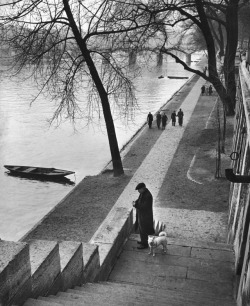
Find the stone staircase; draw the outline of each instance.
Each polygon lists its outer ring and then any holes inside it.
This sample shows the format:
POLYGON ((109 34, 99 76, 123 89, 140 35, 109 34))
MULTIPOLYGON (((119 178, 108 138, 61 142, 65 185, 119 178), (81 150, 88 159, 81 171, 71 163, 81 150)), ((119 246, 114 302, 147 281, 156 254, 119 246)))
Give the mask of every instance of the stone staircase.
POLYGON ((157 250, 155 257, 148 255, 148 250, 137 250, 138 235, 131 235, 119 256, 117 262, 112 271, 107 282, 89 283, 69 289, 65 292, 60 292, 55 295, 50 295, 46 297, 40 297, 36 299, 28 299, 23 306, 48 305, 142 305, 162 305, 177 306, 186 305, 199 306, 203 305, 226 306, 236 305, 234 298, 234 290, 235 286, 234 273, 234 255, 230 245, 219 243, 206 243, 194 241, 182 241, 169 239, 167 255, 161 253, 161 249, 157 250))

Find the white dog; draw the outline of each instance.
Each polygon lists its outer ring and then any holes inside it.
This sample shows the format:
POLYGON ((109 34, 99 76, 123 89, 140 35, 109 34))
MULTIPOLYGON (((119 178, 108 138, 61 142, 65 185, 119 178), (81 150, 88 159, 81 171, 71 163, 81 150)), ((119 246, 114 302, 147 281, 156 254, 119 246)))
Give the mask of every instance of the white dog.
POLYGON ((150 252, 148 253, 149 255, 153 253, 153 256, 155 256, 155 250, 158 246, 162 245, 163 247, 163 253, 166 253, 167 251, 167 235, 165 231, 163 231, 159 233, 159 236, 149 236, 148 239, 148 244, 150 248, 150 252))

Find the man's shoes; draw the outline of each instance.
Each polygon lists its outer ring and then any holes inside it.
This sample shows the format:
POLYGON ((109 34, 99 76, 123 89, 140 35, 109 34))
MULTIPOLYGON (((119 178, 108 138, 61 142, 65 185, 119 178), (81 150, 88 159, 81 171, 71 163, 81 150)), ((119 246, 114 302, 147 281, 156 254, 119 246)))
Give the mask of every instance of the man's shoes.
POLYGON ((148 245, 142 244, 136 248, 139 249, 144 249, 148 248, 148 245))

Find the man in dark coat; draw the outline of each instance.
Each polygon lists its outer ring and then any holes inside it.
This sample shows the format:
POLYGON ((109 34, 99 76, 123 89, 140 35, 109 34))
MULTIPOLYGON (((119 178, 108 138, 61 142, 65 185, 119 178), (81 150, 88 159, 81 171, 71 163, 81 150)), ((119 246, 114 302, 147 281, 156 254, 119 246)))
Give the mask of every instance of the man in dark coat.
POLYGON ((201 94, 204 95, 206 90, 206 88, 204 84, 201 88, 201 94))
POLYGON ((160 128, 162 118, 160 112, 157 112, 156 118, 157 122, 157 126, 159 130, 160 128))
POLYGON ((153 115, 151 113, 150 111, 147 117, 147 121, 150 129, 152 127, 153 117, 153 115))
POLYGON ((173 111, 172 115, 171 113, 172 126, 175 126, 176 120, 176 111, 173 111))
POLYGON ((136 217, 138 224, 138 225, 141 241, 137 241, 139 242, 137 243, 141 245, 136 248, 141 249, 148 248, 148 235, 153 235, 154 233, 153 218, 153 199, 152 195, 148 189, 146 187, 144 183, 139 183, 136 187, 135 189, 140 193, 139 197, 134 203, 133 201, 133 205, 136 209, 136 217))
POLYGON ((213 88, 211 84, 208 89, 209 95, 212 95, 213 91, 213 88))
POLYGON ((178 118, 178 122, 181 127, 183 123, 183 118, 184 114, 181 108, 180 109, 177 114, 178 118))
POLYGON ((167 122, 168 118, 166 114, 164 113, 163 112, 162 119, 162 129, 165 129, 166 127, 167 122))

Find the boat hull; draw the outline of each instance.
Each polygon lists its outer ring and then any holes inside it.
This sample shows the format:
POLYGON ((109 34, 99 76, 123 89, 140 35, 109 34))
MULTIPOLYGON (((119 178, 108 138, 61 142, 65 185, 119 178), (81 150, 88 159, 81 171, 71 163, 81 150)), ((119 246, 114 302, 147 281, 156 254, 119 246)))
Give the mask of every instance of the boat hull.
POLYGON ((14 174, 19 176, 35 178, 50 179, 59 179, 63 178, 68 175, 74 174, 76 172, 61 169, 51 168, 38 167, 26 166, 5 165, 4 165, 5 168, 10 171, 11 174, 14 174))
POLYGON ((168 76, 169 79, 188 79, 188 77, 174 76, 168 76))

